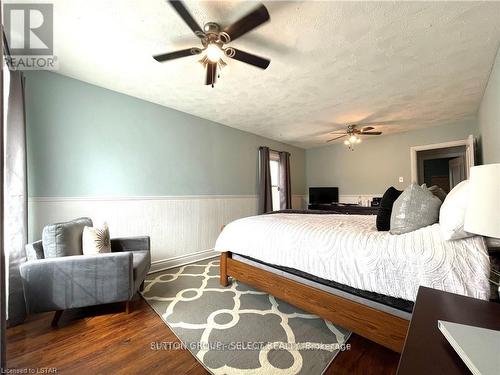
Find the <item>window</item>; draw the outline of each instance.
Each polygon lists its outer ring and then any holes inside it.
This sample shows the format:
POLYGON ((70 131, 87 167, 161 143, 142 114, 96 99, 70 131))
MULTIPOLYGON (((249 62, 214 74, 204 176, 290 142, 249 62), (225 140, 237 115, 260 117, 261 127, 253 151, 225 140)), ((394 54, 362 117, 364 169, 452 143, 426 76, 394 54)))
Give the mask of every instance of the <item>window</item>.
POLYGON ((270 165, 271 179, 272 201, 272 207, 273 211, 280 210, 280 200, 279 177, 279 153, 272 151, 270 153, 270 165))

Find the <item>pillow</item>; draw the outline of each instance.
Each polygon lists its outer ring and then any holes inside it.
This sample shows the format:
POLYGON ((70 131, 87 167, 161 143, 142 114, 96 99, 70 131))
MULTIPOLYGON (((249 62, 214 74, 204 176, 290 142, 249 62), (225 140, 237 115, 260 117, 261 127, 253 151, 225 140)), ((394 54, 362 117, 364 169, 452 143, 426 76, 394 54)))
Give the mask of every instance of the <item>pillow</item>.
POLYGON ((390 221, 393 205, 397 198, 401 195, 402 191, 398 190, 392 186, 387 189, 382 198, 380 204, 376 220, 376 226, 378 231, 389 231, 390 227, 390 221))
MULTIPOLYGON (((437 197, 438 197, 443 203, 447 195, 445 191, 440 187, 438 185, 434 185, 428 188, 428 189, 431 193, 437 197)), ((425 183, 424 185, 426 185, 425 183)))
POLYGON ((453 188, 447 196, 442 206, 441 207, 439 219, 441 231, 444 239, 447 240, 454 240, 473 236, 474 234, 469 233, 464 230, 465 213, 468 201, 469 187, 468 180, 466 180, 461 182, 453 188))
POLYGON ((82 240, 83 248, 83 255, 93 255, 103 253, 111 253, 111 243, 110 239, 109 228, 105 222, 101 227, 90 227, 86 226, 83 231, 83 236, 82 240))
POLYGON ((92 226, 92 220, 89 218, 79 218, 68 222, 58 223, 46 226, 44 228, 42 232, 42 242, 44 258, 49 258, 65 256, 82 255, 82 234, 85 226, 92 226))
POLYGON ((439 210, 442 203, 440 199, 435 196, 426 188, 421 187, 414 183, 407 187, 400 196, 394 203, 391 217, 390 234, 401 234, 411 232, 426 226, 431 225, 437 222, 439 217, 439 210))

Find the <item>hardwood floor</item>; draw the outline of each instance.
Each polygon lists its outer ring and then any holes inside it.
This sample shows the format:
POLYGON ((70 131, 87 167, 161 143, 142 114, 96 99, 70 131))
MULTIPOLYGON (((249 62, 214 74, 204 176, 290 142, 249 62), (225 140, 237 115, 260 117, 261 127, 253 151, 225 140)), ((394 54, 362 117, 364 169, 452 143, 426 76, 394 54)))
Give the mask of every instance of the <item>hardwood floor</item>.
MULTIPOLYGON (((29 317, 25 324, 7 329, 7 363, 9 368, 56 368, 58 374, 185 374, 191 375, 208 373, 187 350, 168 351, 151 349, 151 342, 179 342, 176 337, 145 301, 140 298, 133 303, 133 311, 128 315, 124 313, 125 304, 116 304, 64 312, 57 328, 51 328, 52 313, 40 314, 29 317)), ((325 374, 339 375, 348 374, 395 374, 399 358, 398 354, 353 334, 349 341, 352 350, 339 353, 325 374)))

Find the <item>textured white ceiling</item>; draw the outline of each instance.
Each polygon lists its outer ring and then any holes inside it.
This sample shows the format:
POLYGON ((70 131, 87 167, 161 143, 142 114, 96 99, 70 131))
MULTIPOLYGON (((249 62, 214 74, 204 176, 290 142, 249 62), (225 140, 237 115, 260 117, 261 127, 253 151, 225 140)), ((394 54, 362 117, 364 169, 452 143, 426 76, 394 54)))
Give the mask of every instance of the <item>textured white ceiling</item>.
MULTIPOLYGON (((55 52, 59 58, 60 69, 59 73, 237 128, 302 147, 309 147, 322 144, 330 137, 326 134, 345 123, 382 121, 384 133, 402 131, 457 121, 476 114, 500 40, 500 2, 264 2, 271 14, 271 21, 234 42, 234 47, 272 59, 270 67, 264 71, 234 60, 226 59, 228 63, 214 89, 203 84, 205 72, 194 56, 160 64, 152 59, 151 55, 199 45, 197 38, 164 0, 139 1, 135 0, 55 0, 55 52)), ((256 3, 233 1, 187 2, 187 7, 200 24, 211 20, 225 25, 234 21, 254 7, 256 3)))

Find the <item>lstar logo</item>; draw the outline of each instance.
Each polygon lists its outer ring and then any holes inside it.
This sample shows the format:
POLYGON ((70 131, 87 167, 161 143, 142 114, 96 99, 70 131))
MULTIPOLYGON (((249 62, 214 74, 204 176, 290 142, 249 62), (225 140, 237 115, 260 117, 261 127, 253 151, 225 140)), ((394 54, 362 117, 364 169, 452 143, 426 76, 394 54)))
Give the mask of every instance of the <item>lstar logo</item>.
POLYGON ((11 3, 9 4, 4 4, 4 21, 6 36, 10 51, 11 56, 17 55, 28 56, 53 55, 53 4, 17 4, 11 3))

